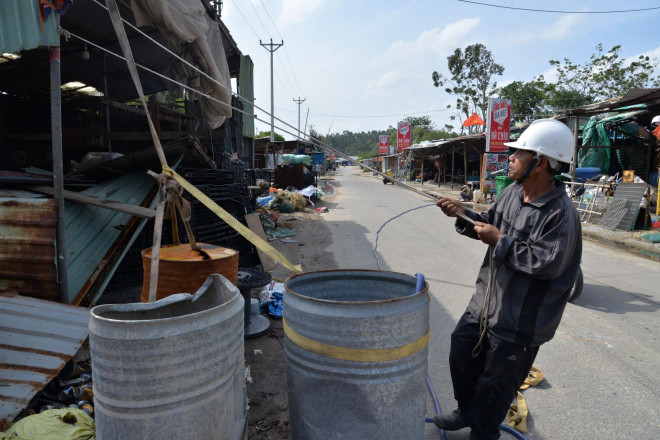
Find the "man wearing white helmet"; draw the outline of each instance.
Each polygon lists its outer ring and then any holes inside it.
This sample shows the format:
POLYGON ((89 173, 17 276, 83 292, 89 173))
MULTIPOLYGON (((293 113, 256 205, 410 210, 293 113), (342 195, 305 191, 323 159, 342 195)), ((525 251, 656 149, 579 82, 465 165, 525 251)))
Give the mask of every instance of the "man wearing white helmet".
POLYGON ((540 345, 552 339, 560 321, 580 264, 582 248, 581 226, 578 214, 567 194, 563 183, 553 177, 557 174, 567 171, 573 155, 574 138, 570 129, 560 121, 547 119, 533 122, 517 141, 505 144, 514 150, 509 159, 509 175, 517 184, 508 186, 489 210, 479 214, 463 207, 460 201, 440 196, 436 203, 447 216, 454 217, 460 212, 475 221, 474 225, 458 216, 455 227, 457 232, 488 244, 490 248, 482 263, 476 283, 476 291, 452 334, 449 360, 455 399, 459 405, 456 411, 434 416, 434 423, 445 431, 471 427, 470 439, 498 439, 500 426, 518 389, 528 375, 540 345))

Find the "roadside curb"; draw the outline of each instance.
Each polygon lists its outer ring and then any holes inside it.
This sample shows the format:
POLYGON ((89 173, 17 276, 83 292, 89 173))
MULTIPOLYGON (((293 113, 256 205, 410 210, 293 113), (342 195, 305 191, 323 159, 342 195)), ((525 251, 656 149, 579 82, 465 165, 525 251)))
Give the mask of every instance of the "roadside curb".
POLYGON ((603 245, 625 251, 647 259, 656 261, 660 261, 660 243, 656 243, 646 242, 637 237, 650 231, 621 232, 605 230, 596 226, 583 224, 583 238, 585 238, 603 245))
MULTIPOLYGON (((653 230, 625 231, 611 231, 592 224, 582 223, 582 234, 583 238, 611 248, 625 251, 647 259, 660 262, 660 243, 653 243, 644 241, 638 237, 653 230)), ((422 192, 436 197, 441 195, 447 197, 458 198, 461 191, 448 189, 431 189, 423 188, 418 184, 410 185, 419 188, 422 192)), ((490 205, 483 203, 463 202, 465 207, 476 212, 482 212, 489 209, 490 205)))

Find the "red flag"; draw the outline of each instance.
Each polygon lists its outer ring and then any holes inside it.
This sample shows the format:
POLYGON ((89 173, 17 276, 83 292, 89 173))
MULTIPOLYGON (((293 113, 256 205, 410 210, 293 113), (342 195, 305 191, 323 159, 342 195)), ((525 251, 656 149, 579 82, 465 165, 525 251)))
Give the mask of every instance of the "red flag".
POLYGON ((660 139, 660 125, 651 133, 654 134, 658 139, 659 141, 660 139))
POLYGON ((486 125, 484 121, 475 113, 473 113, 469 118, 464 121, 462 125, 465 127, 476 125, 486 125))

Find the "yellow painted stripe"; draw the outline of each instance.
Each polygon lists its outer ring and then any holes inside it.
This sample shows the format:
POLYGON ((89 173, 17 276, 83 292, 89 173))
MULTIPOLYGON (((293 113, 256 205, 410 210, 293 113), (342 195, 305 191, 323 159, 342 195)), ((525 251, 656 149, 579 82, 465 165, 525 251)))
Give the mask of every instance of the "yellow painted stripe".
POLYGON ((367 362, 377 362, 392 361, 402 359, 418 352, 425 348, 428 344, 430 333, 430 328, 425 335, 418 339, 405 345, 399 347, 379 349, 362 349, 337 346, 323 343, 313 340, 302 335, 291 328, 283 318, 283 328, 286 335, 293 343, 306 350, 319 355, 332 358, 350 361, 367 362))
POLYGON ((170 177, 175 179, 182 187, 217 215, 230 226, 259 249, 291 271, 297 273, 303 273, 302 268, 300 264, 294 266, 287 258, 274 248, 266 241, 261 238, 223 209, 186 180, 169 167, 163 166, 162 172, 170 177))

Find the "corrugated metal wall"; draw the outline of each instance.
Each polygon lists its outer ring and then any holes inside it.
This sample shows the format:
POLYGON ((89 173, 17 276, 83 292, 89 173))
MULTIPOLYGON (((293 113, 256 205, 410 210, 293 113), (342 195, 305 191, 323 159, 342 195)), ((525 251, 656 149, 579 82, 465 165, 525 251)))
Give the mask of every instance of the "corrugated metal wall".
POLYGON ((37 1, 17 0, 1 0, 0 5, 0 53, 13 53, 36 48, 42 46, 59 46, 59 37, 57 32, 55 15, 51 14, 44 22, 43 31, 39 16, 39 5, 37 1))
POLYGON ((80 348, 88 335, 89 309, 19 296, 0 296, 0 341, 0 360, 2 364, 0 374, 0 431, 6 430, 14 418, 28 405, 31 400, 49 381, 53 379, 80 348))
POLYGON ((58 207, 56 199, 14 199, 0 199, 0 292, 6 291, 19 293, 23 295, 60 302, 59 286, 57 282, 57 271, 55 261, 55 245, 56 227, 58 215, 58 207))
POLYGON ((238 93, 247 100, 243 101, 245 114, 243 117, 243 136, 254 138, 255 136, 255 127, 254 118, 247 116, 248 115, 254 115, 254 105, 252 104, 254 101, 254 81, 253 76, 254 68, 254 64, 249 56, 241 56, 240 61, 240 75, 238 85, 238 93))

